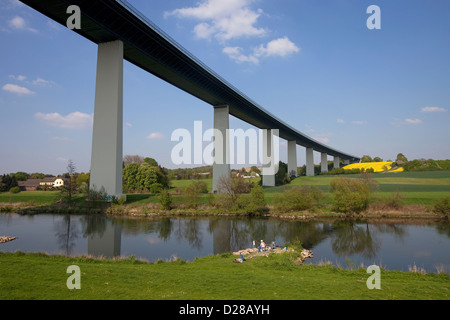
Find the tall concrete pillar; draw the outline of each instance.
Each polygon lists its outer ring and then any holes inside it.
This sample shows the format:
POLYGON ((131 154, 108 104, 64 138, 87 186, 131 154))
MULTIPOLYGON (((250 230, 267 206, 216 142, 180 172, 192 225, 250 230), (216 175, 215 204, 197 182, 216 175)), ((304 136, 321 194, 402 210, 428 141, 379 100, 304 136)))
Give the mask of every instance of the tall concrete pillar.
POLYGON ((275 154, 274 145, 273 130, 268 129, 263 131, 263 143, 262 148, 263 146, 262 155, 262 186, 275 186, 275 174, 278 168, 278 164, 275 164, 275 154))
POLYGON ((321 172, 324 173, 328 172, 328 164, 327 153, 321 153, 321 172))
POLYGON ((306 175, 309 176, 314 176, 314 161, 313 148, 306 148, 306 175))
POLYGON ((97 69, 96 81, 94 115, 90 179, 90 188, 97 190, 104 189, 108 196, 114 196, 118 197, 122 196, 123 136, 123 42, 117 41, 102 43, 98 45, 97 69))
POLYGON ((297 176, 297 146, 296 141, 288 141, 288 175, 290 176, 294 175, 297 176))
POLYGON ((220 193, 221 191, 220 185, 224 183, 229 183, 231 178, 230 179, 229 138, 229 105, 214 106, 214 151, 213 174, 213 193, 220 193))
POLYGON ((333 165, 334 169, 339 169, 340 167, 340 158, 336 156, 334 158, 334 163, 333 165))
POLYGON ((351 160, 348 159, 344 160, 344 164, 347 165, 351 164, 350 163, 350 161, 351 160))

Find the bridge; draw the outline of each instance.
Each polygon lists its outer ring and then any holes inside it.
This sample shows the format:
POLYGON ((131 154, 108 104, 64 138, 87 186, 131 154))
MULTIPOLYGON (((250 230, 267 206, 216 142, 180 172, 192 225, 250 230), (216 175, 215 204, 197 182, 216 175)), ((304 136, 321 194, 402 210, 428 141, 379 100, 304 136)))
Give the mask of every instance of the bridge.
MULTIPOLYGON (((98 45, 97 67, 91 163, 91 173, 90 186, 97 188, 104 187, 109 195, 122 196, 123 118, 123 63, 124 59, 212 106, 214 111, 214 128, 225 137, 229 128, 229 114, 268 133, 263 143, 263 155, 268 154, 269 158, 264 161, 263 167, 273 164, 273 152, 266 152, 273 148, 273 137, 274 131, 279 137, 288 141, 288 172, 297 171, 297 159, 296 146, 300 145, 306 148, 306 163, 307 175, 314 175, 313 151, 321 152, 321 171, 328 171, 327 156, 334 156, 334 166, 338 168, 341 159, 346 163, 360 162, 359 157, 348 154, 325 145, 296 130, 270 113, 225 80, 181 46, 125 0, 19 0, 37 11, 65 26, 70 15, 67 10, 70 5, 77 5, 81 10, 81 28, 72 30, 98 45)), ((226 144, 214 144, 216 155, 221 154, 221 159, 215 158, 213 168, 213 191, 217 191, 217 187, 220 177, 229 176, 230 168, 226 144)), ((275 174, 263 174, 263 186, 275 186, 275 174)))

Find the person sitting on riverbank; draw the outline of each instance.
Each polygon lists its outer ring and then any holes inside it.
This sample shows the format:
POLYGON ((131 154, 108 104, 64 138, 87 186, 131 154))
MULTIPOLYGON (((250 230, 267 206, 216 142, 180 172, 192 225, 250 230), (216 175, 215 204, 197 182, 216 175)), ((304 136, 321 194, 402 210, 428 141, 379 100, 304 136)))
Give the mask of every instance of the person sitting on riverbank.
POLYGON ((265 251, 266 247, 265 243, 262 239, 259 247, 259 251, 265 251))

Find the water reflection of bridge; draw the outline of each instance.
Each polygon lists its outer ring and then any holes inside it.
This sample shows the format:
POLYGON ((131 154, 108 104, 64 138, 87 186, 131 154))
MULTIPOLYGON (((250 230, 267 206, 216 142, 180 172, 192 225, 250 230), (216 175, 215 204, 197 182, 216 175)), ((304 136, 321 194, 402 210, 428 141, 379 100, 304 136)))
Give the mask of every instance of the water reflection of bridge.
MULTIPOLYGON (((155 234, 164 241, 175 238, 182 243, 187 243, 192 247, 200 248, 205 245, 203 239, 213 238, 213 254, 231 252, 250 247, 254 239, 257 246, 262 238, 268 244, 275 240, 278 246, 287 243, 300 243, 304 248, 312 249, 328 238, 331 242, 331 248, 334 253, 343 257, 358 254, 367 258, 375 257, 380 248, 379 233, 393 233, 400 237, 404 234, 401 226, 395 225, 391 227, 385 226, 372 226, 347 222, 325 223, 297 221, 286 221, 274 219, 236 218, 186 219, 177 219, 169 218, 153 220, 143 219, 110 219, 105 217, 95 218, 86 217, 83 228, 88 237, 88 254, 94 256, 103 256, 109 258, 120 256, 122 242, 121 238, 123 233, 132 234, 155 234)), ((150 243, 148 250, 152 250, 150 243)))

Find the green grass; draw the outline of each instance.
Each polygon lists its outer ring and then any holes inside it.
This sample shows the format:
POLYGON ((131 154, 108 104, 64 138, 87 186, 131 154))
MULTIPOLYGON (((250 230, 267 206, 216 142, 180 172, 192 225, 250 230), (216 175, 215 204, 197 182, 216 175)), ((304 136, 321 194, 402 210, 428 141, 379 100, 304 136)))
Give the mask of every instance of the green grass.
POLYGON ((12 194, 8 192, 0 193, 0 203, 4 203, 12 201, 13 202, 32 202, 36 204, 50 204, 55 202, 60 199, 59 192, 57 191, 23 191, 16 194, 12 194))
MULTIPOLYGON (((450 194, 450 171, 430 171, 428 172, 398 172, 400 173, 373 174, 373 177, 378 184, 378 191, 374 193, 374 199, 386 199, 396 192, 400 192, 403 197, 405 205, 422 205, 429 206, 433 204, 436 200, 444 198, 450 194)), ((324 192, 326 196, 320 204, 327 205, 332 204, 332 197, 329 191, 329 185, 331 180, 338 176, 324 175, 312 177, 299 177, 295 179, 289 184, 284 186, 270 187, 264 187, 265 194, 268 205, 273 205, 275 201, 275 197, 286 188, 298 186, 315 186, 324 192)), ((60 197, 58 191, 29 191, 16 194, 12 194, 8 192, 0 193, 0 203, 30 203, 37 206, 54 204, 60 197)), ((158 196, 150 194, 127 194, 127 204, 138 206, 158 203, 158 196)), ((171 180, 172 191, 185 188, 191 184, 193 180, 171 180)), ((175 205, 181 204, 185 203, 185 197, 181 194, 173 194, 173 200, 175 205)), ((202 194, 199 198, 199 205, 207 205, 209 202, 209 194, 202 194)), ((208 191, 212 189, 212 179, 204 179, 208 187, 208 191)), ((76 195, 76 201, 83 201, 82 195, 76 195)), ((343 175, 346 177, 357 178, 359 175, 343 175)))
POLYGON ((243 263, 234 263, 234 255, 225 254, 202 258, 191 262, 180 261, 157 263, 142 263, 138 260, 130 259, 116 261, 108 260, 97 260, 85 257, 73 258, 40 254, 26 254, 20 253, 0 253, 0 300, 56 299, 61 300, 71 299, 84 300, 131 299, 164 300, 284 300, 319 299, 323 300, 342 299, 346 300, 367 299, 449 300, 450 274, 422 274, 394 271, 381 270, 381 290, 369 290, 365 284, 369 276, 364 268, 353 271, 326 265, 321 266, 308 264, 298 266, 293 261, 295 257, 289 253, 249 259, 243 263), (80 266, 81 276, 81 290, 69 290, 66 285, 67 278, 71 275, 65 272, 70 265, 80 266))

